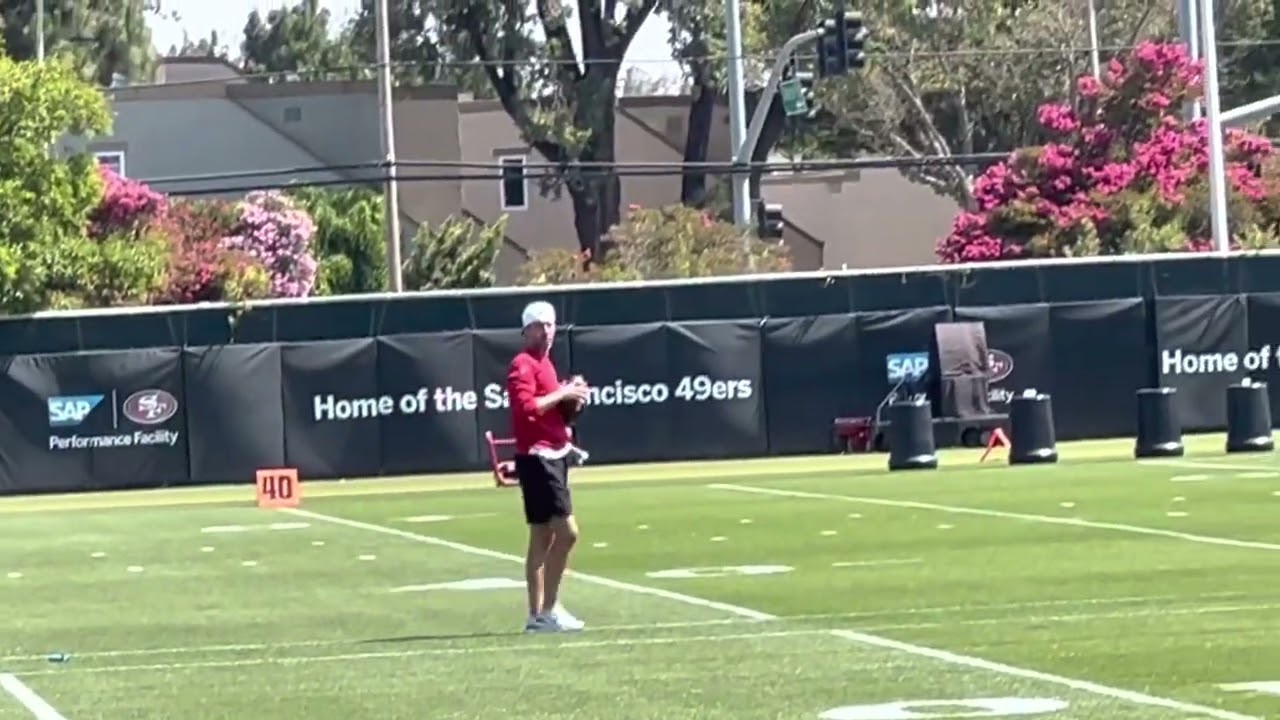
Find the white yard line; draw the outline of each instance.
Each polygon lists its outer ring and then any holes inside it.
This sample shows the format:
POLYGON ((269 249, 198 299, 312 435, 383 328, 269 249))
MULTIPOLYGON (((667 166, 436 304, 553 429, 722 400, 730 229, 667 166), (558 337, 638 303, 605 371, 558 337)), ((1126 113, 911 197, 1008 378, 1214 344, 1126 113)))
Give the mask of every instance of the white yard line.
MULTIPOLYGON (((831 635, 870 646, 889 649, 954 665, 970 667, 1009 676, 1036 680, 1130 703, 1176 710, 1224 720, 1262 720, 1258 718, 1217 708, 1137 692, 1005 664, 849 630, 828 630, 831 635)), ((467 554, 523 564, 525 558, 376 524, 299 509, 287 510, 296 515, 376 533, 394 536, 421 543, 448 548, 467 554)), ((582 581, 623 591, 655 596, 689 605, 718 611, 754 620, 779 620, 777 615, 698 597, 579 572, 571 571, 571 575, 582 581)))
POLYGON ((1171 467, 1187 469, 1203 469, 1237 471, 1251 471, 1270 468, 1271 465, 1263 462, 1253 463, 1242 462, 1238 463, 1203 462, 1202 461, 1169 459, 1171 460, 1146 460, 1138 461, 1140 465, 1171 467))
MULTIPOLYGON (((287 665, 384 659, 396 659, 425 656, 464 655, 499 652, 526 651, 529 646, 523 642, 492 645, 341 654, 296 657, 270 656, 237 659, 90 667, 78 668, 74 672, 92 674, 167 671, 189 669, 233 668, 268 665, 287 665)), ((831 631, 823 629, 799 629, 793 630, 660 638, 622 638, 603 640, 565 641, 544 646, 560 650, 611 647, 629 647, 647 645, 666 645, 824 635, 831 631)), ((29 676, 64 674, 66 670, 43 670, 23 674, 29 676)), ((36 715, 41 720, 66 720, 57 714, 48 716, 36 715)))
MULTIPOLYGON (((951 619, 937 621, 868 625, 861 630, 876 631, 966 626, 1067 623, 1114 619, 1134 619, 1148 617, 1187 616, 1278 610, 1280 602, 1218 606, 1172 607, 1159 606, 1139 610, 1015 617, 1007 616, 984 618, 951 619)), ((76 659, 97 659, 131 657, 158 657, 177 655, 256 652, 269 652, 303 648, 378 645, 378 640, 314 640, 153 648, 123 649, 75 653, 76 659)), ((628 625, 590 625, 586 632, 593 634, 606 632, 670 630, 825 620, 845 620, 874 616, 918 614, 915 610, 893 613, 822 613, 780 616, 776 621, 759 621, 734 618, 698 621, 668 622, 628 625)), ((3 663, 45 661, 46 655, 9 655, 0 658, 3 663)), ((973 609, 969 608, 941 608, 928 611, 973 609)), ((431 636, 422 636, 421 641, 432 641, 431 636)), ((997 609, 1003 606, 979 606, 997 609)), ((1047 602, 1035 605, 1054 604, 1047 602)))
POLYGON ((0 674, 0 686, 26 708, 38 720, 67 720, 64 716, 24 683, 12 674, 0 674))
POLYGON ((901 508, 920 509, 953 514, 972 515, 1020 520, 1048 524, 1107 530, 1135 534, 1163 537, 1204 544, 1275 551, 1280 551, 1280 544, 1196 534, 1158 528, 1064 517, 903 500, 799 491, 732 484, 710 484, 708 488, 734 492, 831 501, 901 508))

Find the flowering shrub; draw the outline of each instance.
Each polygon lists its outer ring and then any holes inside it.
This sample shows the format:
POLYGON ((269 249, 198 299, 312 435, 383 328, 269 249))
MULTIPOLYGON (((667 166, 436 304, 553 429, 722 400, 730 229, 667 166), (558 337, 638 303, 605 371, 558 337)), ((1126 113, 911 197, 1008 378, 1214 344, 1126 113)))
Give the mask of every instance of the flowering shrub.
POLYGON ((164 195, 154 191, 144 183, 122 177, 105 165, 100 165, 98 170, 104 185, 103 197, 89 217, 89 236, 94 239, 101 240, 112 234, 140 235, 156 220, 163 217, 168 207, 168 200, 164 195))
POLYGON ((228 248, 225 240, 230 234, 238 218, 237 210, 228 203, 217 201, 177 201, 170 206, 156 229, 169 240, 167 280, 165 288, 153 301, 160 303, 190 303, 239 300, 268 297, 271 278, 263 266, 245 252, 228 248))
POLYGON ((311 252, 311 241, 316 229, 309 215, 295 205, 293 200, 282 193, 271 191, 257 191, 249 194, 238 205, 238 218, 232 233, 225 238, 224 245, 231 250, 239 251, 258 262, 268 271, 271 297, 305 297, 310 294, 315 282, 317 263, 311 252))
MULTIPOLYGON (((1208 207, 1208 138, 1206 121, 1183 122, 1181 108, 1201 95, 1203 64, 1190 60, 1183 45, 1144 42, 1125 58, 1111 60, 1100 81, 1089 75, 1078 79, 1076 103, 1047 103, 1039 108, 1037 119, 1049 141, 1044 145, 1016 151, 1005 161, 988 169, 974 182, 975 207, 956 216, 950 234, 937 244, 940 260, 951 263, 1017 258, 1172 251, 1203 251, 1212 247, 1208 207)), ((1280 186, 1274 176, 1271 144, 1264 138, 1234 129, 1225 133, 1229 205, 1236 244, 1255 247, 1275 245, 1280 228, 1280 186)))

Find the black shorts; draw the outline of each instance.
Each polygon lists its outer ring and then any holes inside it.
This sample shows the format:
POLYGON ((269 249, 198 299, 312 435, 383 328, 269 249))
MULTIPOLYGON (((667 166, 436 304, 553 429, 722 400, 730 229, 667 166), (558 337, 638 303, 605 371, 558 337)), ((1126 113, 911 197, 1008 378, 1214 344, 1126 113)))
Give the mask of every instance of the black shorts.
POLYGON ((535 455, 516 455, 514 459, 516 472, 520 485, 525 516, 528 524, 535 525, 545 524, 557 517, 566 517, 572 514, 572 504, 568 481, 568 457, 556 459, 535 455))

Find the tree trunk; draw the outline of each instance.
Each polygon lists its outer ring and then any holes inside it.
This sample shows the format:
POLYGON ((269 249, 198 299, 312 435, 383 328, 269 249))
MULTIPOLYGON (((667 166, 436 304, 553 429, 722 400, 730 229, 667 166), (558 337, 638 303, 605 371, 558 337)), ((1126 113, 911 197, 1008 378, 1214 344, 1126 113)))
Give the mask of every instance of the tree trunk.
POLYGON ((579 176, 582 182, 569 182, 568 187, 574 206, 576 231, 580 248, 593 261, 602 257, 601 239, 619 219, 621 191, 620 180, 612 164, 615 160, 616 108, 616 94, 617 72, 613 70, 602 70, 596 65, 580 83, 575 125, 581 128, 593 128, 592 136, 582 149, 577 159, 583 164, 579 176))
MULTIPOLYGON (((684 156, 684 163, 704 163, 707 159, 717 96, 713 87, 708 84, 695 84, 693 90, 694 97, 689 109, 684 156)), ((706 199, 707 174, 703 171, 693 171, 686 169, 682 176, 681 189, 681 204, 693 207, 702 207, 706 199)))

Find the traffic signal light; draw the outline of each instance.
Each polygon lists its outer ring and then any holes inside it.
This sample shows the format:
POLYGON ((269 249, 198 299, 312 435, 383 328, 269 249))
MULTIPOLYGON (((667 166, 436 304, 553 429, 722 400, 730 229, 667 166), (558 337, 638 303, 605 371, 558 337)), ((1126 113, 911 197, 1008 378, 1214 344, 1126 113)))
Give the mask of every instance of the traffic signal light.
POLYGON ((831 77, 845 74, 851 69, 861 69, 866 63, 865 43, 870 33, 863 22, 861 12, 848 12, 824 21, 821 27, 822 33, 817 42, 818 57, 817 70, 819 77, 831 77))
POLYGON ((865 42, 870 32, 863 23, 861 12, 846 12, 843 17, 842 31, 841 35, 844 42, 843 52, 845 69, 859 69, 865 66, 866 59, 865 52, 865 42))
POLYGON ((757 215, 758 221, 757 234, 762 239, 781 240, 784 236, 783 206, 780 204, 766 203, 762 200, 757 200, 757 215))
POLYGON ((844 64, 847 59, 840 46, 842 35, 834 19, 828 19, 823 22, 821 27, 822 33, 817 42, 818 57, 816 69, 818 76, 822 78, 833 77, 845 74, 847 68, 844 64))

